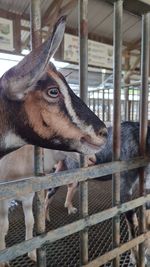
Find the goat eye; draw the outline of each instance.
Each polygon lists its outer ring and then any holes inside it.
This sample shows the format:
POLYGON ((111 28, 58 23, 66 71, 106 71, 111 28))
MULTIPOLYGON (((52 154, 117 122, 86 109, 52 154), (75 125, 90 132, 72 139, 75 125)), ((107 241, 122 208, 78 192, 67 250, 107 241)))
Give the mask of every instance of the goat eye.
POLYGON ((49 88, 47 92, 48 96, 49 96, 53 98, 54 98, 58 97, 59 93, 59 89, 57 88, 50 88, 50 90, 49 88))

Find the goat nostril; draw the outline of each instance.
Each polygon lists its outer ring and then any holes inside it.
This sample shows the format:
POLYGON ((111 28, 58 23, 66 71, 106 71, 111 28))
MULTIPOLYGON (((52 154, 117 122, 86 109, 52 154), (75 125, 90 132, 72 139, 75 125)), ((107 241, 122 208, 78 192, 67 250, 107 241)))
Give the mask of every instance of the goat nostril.
POLYGON ((108 134, 108 132, 106 128, 102 128, 99 132, 99 136, 102 137, 107 138, 108 134))
POLYGON ((89 135, 87 135, 82 137, 81 138, 80 140, 82 144, 83 143, 86 141, 86 142, 90 142, 91 138, 89 135))

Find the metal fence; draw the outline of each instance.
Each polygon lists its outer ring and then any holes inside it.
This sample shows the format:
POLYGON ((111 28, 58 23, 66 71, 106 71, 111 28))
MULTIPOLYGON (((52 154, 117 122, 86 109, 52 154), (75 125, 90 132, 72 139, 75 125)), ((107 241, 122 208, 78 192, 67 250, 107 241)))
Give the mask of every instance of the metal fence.
MULTIPOLYGON (((127 120, 132 121, 139 121, 140 107, 141 82, 136 82, 138 83, 132 83, 121 88, 121 121, 127 120), (127 89, 128 91, 128 100, 125 99, 125 95, 127 89), (126 115, 126 111, 127 109, 127 113, 126 115)), ((88 104, 91 110, 99 117, 104 121, 106 122, 110 122, 112 125, 113 119, 113 88, 105 88, 103 89, 99 89, 93 90, 88 92, 88 104)), ((150 88, 149 86, 148 95, 148 120, 150 120, 150 88)))
MULTIPOLYGON (((126 203, 120 204, 120 172, 140 167, 141 169, 149 163, 149 158, 145 158, 145 139, 147 127, 148 81, 149 38, 149 21, 148 14, 142 15, 142 59, 141 63, 142 69, 142 88, 140 100, 140 147, 141 157, 138 159, 134 159, 125 162, 119 160, 120 156, 120 138, 121 104, 124 103, 120 100, 121 92, 121 68, 122 26, 122 20, 123 0, 118 0, 114 2, 114 83, 113 100, 111 100, 113 104, 113 118, 109 118, 112 111, 110 107, 108 118, 104 118, 105 114, 99 114, 103 119, 113 119, 113 162, 99 165, 93 167, 77 169, 72 172, 67 171, 62 173, 52 174, 48 176, 41 176, 5 183, 1 183, 0 190, 0 199, 15 198, 16 196, 28 194, 32 192, 39 192, 50 187, 54 187, 64 185, 76 181, 81 182, 81 199, 80 201, 82 218, 72 223, 51 231, 45 233, 43 227, 45 218, 41 216, 43 214, 41 209, 37 209, 38 215, 38 223, 40 231, 37 232, 37 236, 29 240, 20 243, 4 250, 0 252, 0 262, 12 260, 16 257, 24 254, 36 248, 41 248, 38 251, 38 259, 37 266, 42 267, 46 267, 45 253, 43 248, 41 249, 42 244, 50 243, 77 232, 81 231, 81 246, 80 265, 88 267, 98 267, 113 259, 114 266, 119 266, 119 255, 137 245, 139 245, 139 267, 144 266, 144 240, 150 237, 150 231, 146 232, 144 226, 143 205, 150 200, 150 195, 144 195, 144 170, 140 176, 140 197, 135 200, 126 203), (113 207, 107 210, 88 216, 87 180, 107 175, 113 173, 113 207), (113 249, 105 254, 88 263, 88 227, 109 219, 113 217, 113 249), (124 244, 120 246, 120 214, 139 206, 141 207, 140 214, 140 235, 124 244)), ((81 96, 86 102, 86 74, 87 68, 85 68, 87 61, 85 52, 87 48, 87 10, 88 0, 79 0, 80 14, 79 18, 80 32, 80 84, 85 76, 85 81, 82 88, 81 96)), ((95 104, 91 104, 95 112, 100 112, 95 108, 100 105, 108 107, 108 99, 104 97, 101 104, 99 95, 98 100, 94 95, 95 104)), ((107 96, 111 93, 107 91, 107 96)))

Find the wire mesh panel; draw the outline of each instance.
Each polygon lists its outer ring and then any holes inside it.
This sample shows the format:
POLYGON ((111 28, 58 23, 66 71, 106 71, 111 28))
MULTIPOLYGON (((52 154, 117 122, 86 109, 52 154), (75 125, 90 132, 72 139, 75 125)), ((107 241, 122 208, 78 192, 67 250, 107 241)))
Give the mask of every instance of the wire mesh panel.
MULTIPOLYGON (((88 92, 88 103, 90 108, 98 117, 102 119, 106 122, 108 122, 112 123, 113 119, 112 117, 113 111, 113 89, 103 88, 105 89, 98 89, 91 91, 88 92)), ((138 86, 133 84, 130 85, 128 85, 128 94, 129 92, 128 98, 129 118, 130 121, 139 121, 140 103, 140 85, 138 86)), ((121 119, 122 121, 126 120, 125 115, 125 107, 126 103, 125 98, 125 93, 126 87, 122 87, 121 92, 121 119)), ((148 120, 150 120, 150 89, 149 87, 148 102, 148 120)))
MULTIPOLYGON (((66 210, 63 207, 65 193, 63 188, 59 192, 59 197, 54 199, 50 211, 51 222, 47 224, 47 232, 35 237, 31 240, 20 243, 24 238, 24 225, 22 212, 20 206, 10 214, 11 226, 6 240, 8 247, 18 241, 19 245, 0 252, 0 259, 13 259, 15 255, 19 256, 34 248, 45 247, 47 252, 47 266, 71 266, 96 266, 98 267, 103 265, 108 266, 132 266, 130 262, 128 249, 140 243, 140 267, 144 266, 144 242, 146 238, 150 236, 149 232, 145 233, 144 222, 142 217, 146 201, 150 199, 150 195, 145 196, 143 187, 144 183, 143 175, 145 171, 141 172, 140 181, 140 197, 134 201, 127 202, 124 204, 120 204, 120 177, 117 175, 122 171, 145 167, 149 162, 149 158, 145 157, 145 143, 147 123, 146 112, 147 103, 148 99, 147 95, 148 63, 146 67, 143 60, 142 70, 147 69, 142 74, 143 87, 141 92, 136 88, 129 87, 129 97, 128 101, 130 113, 129 120, 139 120, 137 113, 139 110, 139 94, 142 93, 142 99, 140 107, 141 117, 140 115, 141 125, 145 126, 140 128, 140 151, 143 158, 135 159, 125 162, 120 160, 120 119, 124 121, 124 111, 126 106, 125 99, 125 93, 121 87, 120 83, 121 79, 121 35, 122 13, 123 0, 115 0, 115 44, 114 79, 114 91, 107 88, 89 92, 89 105, 93 111, 105 121, 113 121, 115 126, 113 130, 113 162, 89 168, 84 168, 79 170, 49 177, 48 176, 35 178, 34 176, 27 180, 23 180, 12 183, 2 184, 0 188, 0 195, 1 199, 9 198, 15 195, 25 194, 46 189, 50 186, 54 187, 72 182, 72 175, 75 181, 80 182, 87 185, 87 178, 90 179, 104 175, 113 174, 113 183, 111 187, 111 182, 100 183, 95 181, 89 183, 89 215, 87 211, 87 190, 81 190, 86 198, 86 202, 80 218, 78 214, 68 217, 66 210), (126 223, 124 219, 124 213, 139 206, 143 207, 139 211, 140 223, 140 235, 136 238, 127 243, 123 243, 128 240, 128 232, 126 223), (82 230, 82 237, 89 234, 89 239, 80 240, 79 236, 82 230), (80 252, 84 246, 86 252, 81 260, 80 252), (117 29, 120 35, 118 39, 117 29), (81 243, 83 246, 79 249, 81 243), (113 110, 115 115, 112 116, 113 110), (118 23, 120 27, 118 30, 118 23), (111 208, 113 202, 113 207, 111 208)), ((14 259, 11 263, 12 266, 36 266, 25 256, 14 259)), ((148 29, 148 19, 147 14, 142 16, 145 27, 143 33, 148 29)), ((143 47, 149 45, 149 41, 146 37, 143 41, 143 47)), ((74 204, 79 208, 77 197, 74 204)), ((143 48, 143 59, 146 55, 143 48)), ((83 89, 83 94, 86 99, 86 93, 83 89)), ((41 262, 40 266, 46 265, 41 262)), ((144 35, 148 38, 148 33, 144 35)))
MULTIPOLYGON (((63 267, 67 266, 74 267, 79 267, 79 233, 75 234, 57 241, 52 244, 46 245, 47 267, 63 267)), ((112 248, 112 238, 111 240, 112 225, 111 220, 109 220, 89 228, 89 259, 92 260, 98 256, 103 254, 112 248)), ((79 219, 79 213, 71 215, 67 215, 67 211, 64 207, 65 198, 66 194, 66 189, 67 188, 63 187, 58 190, 56 195, 55 195, 49 211, 51 221, 46 223, 46 231, 53 229, 72 222, 75 220, 79 219)), ((111 207, 111 181, 103 182, 93 181, 89 183, 89 215, 106 209, 111 207)), ((10 226, 8 234, 6 238, 6 242, 8 246, 18 243, 24 240, 25 234, 24 216, 23 215, 22 207, 20 204, 14 208, 11 208, 9 214, 10 226)), ((23 256, 17 258, 11 262, 11 267, 34 267, 37 265, 29 259, 26 254, 23 256)), ((128 239, 128 232, 126 222, 123 215, 121 218, 121 242, 126 242, 128 239)), ((124 267, 129 266, 131 267, 130 260, 130 252, 121 255, 120 266, 124 267)), ((74 199, 74 206, 79 209, 78 192, 77 192, 74 199)), ((106 264, 105 266, 110 266, 110 264, 106 264)))

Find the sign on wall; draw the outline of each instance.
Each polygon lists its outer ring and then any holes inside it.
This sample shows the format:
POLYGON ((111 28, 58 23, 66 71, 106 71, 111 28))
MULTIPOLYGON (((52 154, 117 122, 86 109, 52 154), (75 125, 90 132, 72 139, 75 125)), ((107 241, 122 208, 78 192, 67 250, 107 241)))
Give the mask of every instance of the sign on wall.
POLYGON ((64 60, 74 62, 78 62, 79 49, 78 44, 78 37, 70 34, 65 34, 64 37, 64 60))
MULTIPOLYGON (((113 46, 102 43, 96 42, 97 41, 88 40, 88 63, 89 65, 101 67, 106 68, 113 68, 113 46)), ((64 39, 64 60, 77 63, 79 58, 79 52, 78 37, 70 34, 65 34, 64 39)))
POLYGON ((13 25, 12 21, 4 18, 0 18, 0 49, 5 50, 11 51, 14 50, 13 45, 13 25))

